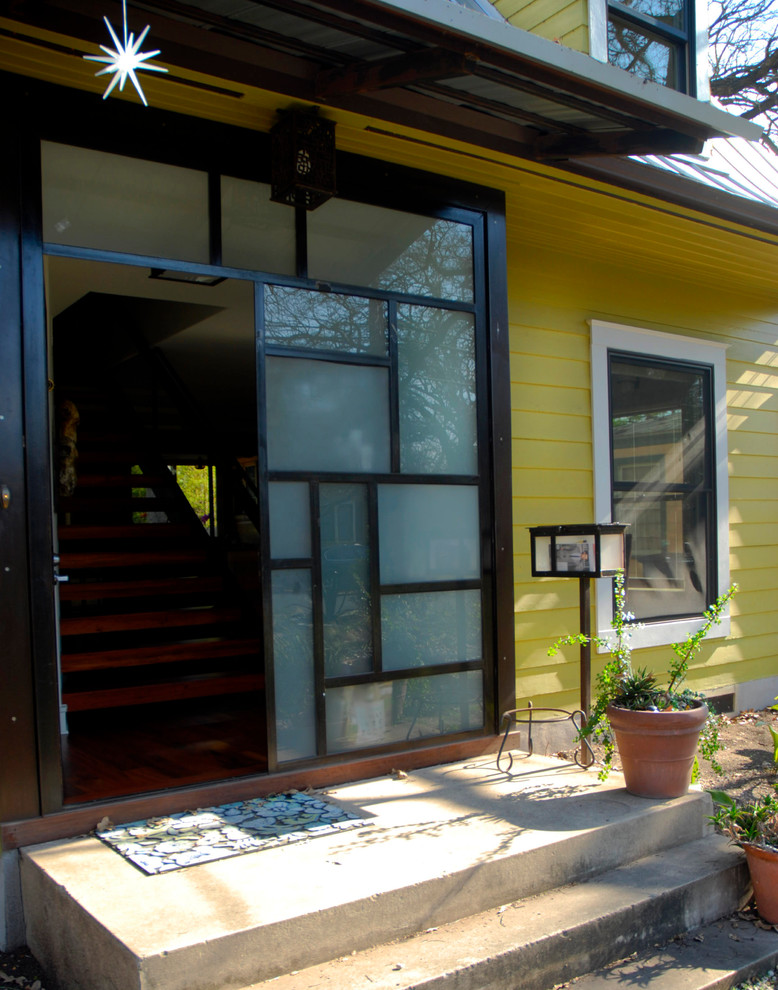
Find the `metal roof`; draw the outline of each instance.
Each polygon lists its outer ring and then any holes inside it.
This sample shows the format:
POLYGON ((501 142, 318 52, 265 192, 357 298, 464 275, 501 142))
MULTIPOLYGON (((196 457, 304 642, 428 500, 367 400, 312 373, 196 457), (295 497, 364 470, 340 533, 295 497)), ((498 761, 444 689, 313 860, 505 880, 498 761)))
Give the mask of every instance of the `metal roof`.
MULTIPOLYGON (((277 92, 287 97, 354 112, 525 158, 558 162, 600 156, 700 151, 705 140, 715 135, 757 136, 759 128, 719 109, 522 30, 473 7, 477 1, 447 0, 128 0, 128 18, 145 17, 166 64, 277 92)), ((13 20, 82 38, 97 39, 104 33, 103 15, 122 21, 118 0, 13 0, 13 20)))
POLYGON ((740 138, 717 138, 708 141, 701 155, 643 156, 636 159, 644 164, 669 172, 702 185, 778 209, 778 156, 757 143, 747 141, 740 138))

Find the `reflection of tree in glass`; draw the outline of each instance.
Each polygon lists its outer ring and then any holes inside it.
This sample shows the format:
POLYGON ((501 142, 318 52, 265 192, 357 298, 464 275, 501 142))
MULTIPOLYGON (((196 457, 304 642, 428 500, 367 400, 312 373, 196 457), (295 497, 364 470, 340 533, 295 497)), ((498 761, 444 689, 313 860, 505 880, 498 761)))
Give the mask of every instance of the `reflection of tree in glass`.
POLYGON ((673 50, 664 42, 645 33, 640 32, 622 22, 610 20, 608 26, 608 59, 610 63, 649 81, 671 86, 676 84, 673 50))
POLYGON ((372 284, 379 287, 410 294, 465 301, 473 301, 472 231, 470 226, 445 220, 434 220, 408 247, 383 269, 372 284))
POLYGON ((270 285, 265 290, 265 334, 267 342, 302 348, 309 348, 386 356, 387 319, 385 303, 360 297, 270 285))
POLYGON ((458 591, 422 592, 384 595, 382 599, 381 624, 384 669, 413 668, 465 661, 480 660, 482 655, 481 634, 481 592, 474 589, 463 589, 458 591))
POLYGON ((398 336, 400 392, 401 465, 403 472, 477 474, 474 321, 470 314, 417 306, 399 306, 398 311, 398 336))
POLYGON ((279 733, 286 733, 292 739, 297 726, 307 723, 313 710, 313 680, 311 674, 313 667, 313 632, 309 577, 306 571, 305 579, 298 581, 291 573, 278 577, 283 572, 275 572, 273 585, 273 632, 274 666, 277 672, 277 680, 286 687, 276 692, 276 720, 279 733))
POLYGON ((480 685, 481 672, 461 672, 446 675, 414 678, 401 682, 403 689, 393 712, 393 720, 408 723, 406 738, 422 738, 471 729, 481 728, 483 723, 483 709, 480 685))
POLYGON ((372 618, 369 586, 370 574, 369 542, 366 486, 357 484, 347 485, 323 484, 320 489, 320 521, 325 673, 329 676, 342 676, 372 670, 372 618))

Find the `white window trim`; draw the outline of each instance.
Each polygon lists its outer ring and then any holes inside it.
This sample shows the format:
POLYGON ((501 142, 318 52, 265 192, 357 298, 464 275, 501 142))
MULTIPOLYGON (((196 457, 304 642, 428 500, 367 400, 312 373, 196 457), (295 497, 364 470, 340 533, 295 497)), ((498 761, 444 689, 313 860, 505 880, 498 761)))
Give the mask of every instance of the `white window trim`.
MULTIPOLYGON (((608 375, 608 355, 611 350, 706 365, 712 369, 712 392, 714 407, 714 466, 718 568, 718 594, 729 588, 729 555, 726 376, 726 345, 714 342, 590 319, 591 335, 591 372, 595 519, 599 523, 613 522, 611 515, 612 500, 610 446, 610 421, 608 375)), ((634 633, 631 643, 635 648, 664 645, 683 640, 701 625, 700 617, 649 623, 634 633)), ((596 581, 597 624, 599 636, 612 636, 613 603, 611 578, 596 581)), ((712 629, 712 637, 727 636, 730 631, 730 616, 728 606, 720 624, 712 629)))

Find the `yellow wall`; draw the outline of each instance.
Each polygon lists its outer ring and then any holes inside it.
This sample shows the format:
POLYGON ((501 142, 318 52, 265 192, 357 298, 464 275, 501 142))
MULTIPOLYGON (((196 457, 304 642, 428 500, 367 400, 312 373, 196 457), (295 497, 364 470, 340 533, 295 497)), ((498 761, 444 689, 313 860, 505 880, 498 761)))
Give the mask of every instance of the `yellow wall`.
MULTIPOLYGON (((778 287, 778 238, 538 165, 343 112, 325 110, 336 122, 339 149, 503 189, 507 201, 509 314, 511 350, 517 702, 571 706, 578 702, 578 663, 575 653, 550 659, 545 650, 554 639, 577 628, 577 583, 530 578, 526 527, 551 522, 585 522, 593 520, 592 450, 588 320, 593 318, 722 341, 728 344, 731 561, 732 578, 741 586, 733 605, 731 638, 708 644, 691 686, 711 691, 778 674, 778 287)), ((244 86, 239 99, 188 88, 186 76, 200 84, 219 81, 178 71, 178 81, 149 77, 146 91, 151 105, 265 131, 290 100, 244 86)), ((103 92, 87 63, 76 57, 37 51, 34 45, 0 39, 0 55, 9 69, 103 92)), ((638 655, 638 662, 663 667, 667 649, 638 655)))
POLYGON ((495 7, 510 23, 517 27, 587 54, 589 53, 588 8, 587 0, 493 0, 495 7))

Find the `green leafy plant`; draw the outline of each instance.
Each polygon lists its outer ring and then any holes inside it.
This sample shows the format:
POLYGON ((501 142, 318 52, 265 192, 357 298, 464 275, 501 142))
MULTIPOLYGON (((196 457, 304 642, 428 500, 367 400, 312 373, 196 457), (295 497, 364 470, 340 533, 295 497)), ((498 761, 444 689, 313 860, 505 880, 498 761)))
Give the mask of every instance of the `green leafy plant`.
MULTIPOLYGON (((626 608, 625 577, 623 570, 614 576, 615 605, 613 623, 614 636, 609 638, 576 634, 561 637, 548 650, 549 657, 558 654, 563 646, 591 643, 611 655, 596 679, 596 694, 589 719, 579 733, 579 739, 590 738, 602 745, 604 753, 600 779, 605 779, 611 771, 615 750, 615 743, 607 713, 608 705, 640 711, 688 710, 702 700, 702 695, 683 686, 691 662, 700 650, 704 639, 712 627, 720 623, 725 608, 738 589, 735 583, 704 611, 702 624, 682 642, 671 644, 673 658, 670 662, 666 687, 661 687, 655 674, 643 668, 633 668, 631 639, 634 632, 643 627, 626 608)), ((698 745, 698 754, 709 761, 715 772, 722 772, 714 756, 721 749, 720 734, 721 716, 709 711, 698 745)))
POLYGON ((709 791, 717 809, 710 819, 718 829, 735 843, 740 845, 747 843, 778 853, 778 785, 776 785, 776 795, 769 794, 750 802, 739 804, 723 791, 709 791))

